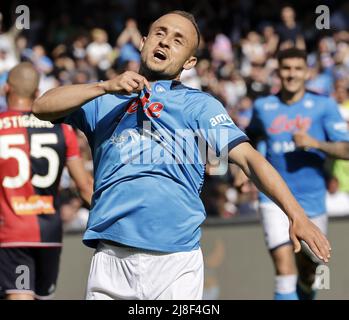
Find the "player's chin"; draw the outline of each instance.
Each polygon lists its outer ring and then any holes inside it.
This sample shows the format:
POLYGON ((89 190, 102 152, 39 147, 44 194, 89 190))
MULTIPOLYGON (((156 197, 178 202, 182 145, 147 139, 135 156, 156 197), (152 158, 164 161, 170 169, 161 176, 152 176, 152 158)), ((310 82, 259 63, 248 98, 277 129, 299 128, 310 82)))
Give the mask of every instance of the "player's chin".
POLYGON ((166 69, 161 67, 154 67, 156 68, 152 68, 151 70, 153 73, 158 75, 161 76, 166 74, 166 69))
POLYGON ((286 85, 285 88, 288 92, 292 93, 296 93, 300 91, 302 88, 302 86, 294 84, 290 85, 286 85))
POLYGON ((168 72, 166 68, 156 67, 150 67, 149 70, 152 76, 152 78, 160 80, 163 80, 172 79, 172 77, 171 73, 168 72))
POLYGON ((162 73, 166 72, 166 70, 168 66, 165 62, 152 62, 148 64, 148 67, 151 71, 155 72, 162 73))

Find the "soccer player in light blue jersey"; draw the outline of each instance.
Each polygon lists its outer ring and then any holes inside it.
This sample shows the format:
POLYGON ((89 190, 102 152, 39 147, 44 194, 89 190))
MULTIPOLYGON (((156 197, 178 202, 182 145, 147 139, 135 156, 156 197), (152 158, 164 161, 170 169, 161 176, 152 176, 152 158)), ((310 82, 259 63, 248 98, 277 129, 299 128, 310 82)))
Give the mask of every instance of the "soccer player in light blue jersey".
MULTIPOLYGON (((326 234, 327 226, 327 219, 325 203, 326 186, 325 182, 324 161, 326 156, 345 159, 349 159, 349 136, 346 123, 342 118, 334 100, 305 90, 305 82, 308 76, 308 71, 306 61, 306 52, 295 48, 290 48, 279 53, 279 74, 282 86, 279 94, 257 99, 254 104, 252 120, 246 131, 251 140, 257 142, 260 137, 264 143, 266 158, 280 174, 297 200, 304 209, 309 218, 326 234)), ((262 194, 260 198, 260 210, 267 246, 269 250, 274 264, 276 276, 275 281, 275 299, 281 300, 290 299, 314 299, 315 288, 314 284, 316 269, 319 263, 305 245, 295 258, 293 253, 292 246, 288 232, 289 228, 289 221, 281 212, 278 206, 272 202, 269 198, 262 194)))
POLYGON ((206 216, 204 208, 199 196, 204 177, 206 146, 210 147, 222 159, 236 163, 262 190, 278 203, 291 222, 290 234, 296 248, 300 250, 300 240, 305 240, 321 259, 327 262, 330 255, 330 246, 325 236, 306 216, 303 210, 276 171, 248 142, 248 138, 235 125, 221 104, 213 97, 200 91, 183 86, 179 81, 182 70, 194 68, 197 60, 194 55, 199 43, 200 36, 196 22, 191 14, 181 11, 175 11, 161 17, 152 24, 141 45, 141 67, 139 73, 127 72, 111 80, 99 83, 60 87, 47 92, 34 103, 34 112, 41 119, 72 124, 86 134, 93 153, 95 183, 91 212, 83 241, 86 245, 97 249, 92 260, 87 287, 87 299, 201 299, 203 286, 203 261, 199 242, 201 234, 200 227, 206 216))

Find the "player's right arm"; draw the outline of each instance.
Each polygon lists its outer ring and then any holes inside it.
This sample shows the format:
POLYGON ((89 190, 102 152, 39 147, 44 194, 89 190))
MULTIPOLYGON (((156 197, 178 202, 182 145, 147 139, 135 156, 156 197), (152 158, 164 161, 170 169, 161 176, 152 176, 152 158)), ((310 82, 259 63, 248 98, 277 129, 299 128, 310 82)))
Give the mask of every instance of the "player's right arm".
POLYGON ((79 108, 88 102, 98 97, 108 93, 129 94, 141 91, 145 86, 149 91, 151 90, 150 85, 146 78, 132 71, 128 71, 110 80, 98 83, 86 84, 69 85, 56 88, 50 90, 40 97, 35 100, 33 106, 33 112, 40 120, 53 121, 65 117, 79 108))

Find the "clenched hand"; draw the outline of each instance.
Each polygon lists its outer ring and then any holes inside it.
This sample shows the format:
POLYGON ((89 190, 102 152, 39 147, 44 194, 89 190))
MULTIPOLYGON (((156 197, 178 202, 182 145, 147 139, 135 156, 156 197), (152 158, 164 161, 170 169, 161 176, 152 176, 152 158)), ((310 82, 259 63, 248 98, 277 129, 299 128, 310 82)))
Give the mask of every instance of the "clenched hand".
POLYGON ((110 80, 105 81, 101 83, 102 88, 104 89, 106 93, 131 94, 140 92, 145 86, 151 92, 151 87, 147 79, 139 74, 132 71, 126 71, 120 75, 110 80))
POLYGON ((296 147, 305 149, 310 148, 318 148, 319 144, 317 140, 310 136, 307 132, 306 128, 302 127, 298 130, 298 131, 294 133, 293 137, 296 147))

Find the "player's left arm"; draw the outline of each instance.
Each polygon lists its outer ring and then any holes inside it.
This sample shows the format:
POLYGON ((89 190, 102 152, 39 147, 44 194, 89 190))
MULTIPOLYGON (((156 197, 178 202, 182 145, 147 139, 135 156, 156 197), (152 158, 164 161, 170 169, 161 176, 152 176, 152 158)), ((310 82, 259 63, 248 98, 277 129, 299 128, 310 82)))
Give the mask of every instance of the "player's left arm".
POLYGON ((93 179, 90 173, 85 169, 83 161, 80 157, 76 157, 68 160, 67 161, 66 165, 69 173, 74 182, 79 193, 81 198, 90 206, 93 193, 93 179))
POLYGON ((329 99, 325 107, 325 112, 322 118, 322 125, 325 131, 328 141, 320 141, 309 135, 304 128, 300 128, 300 130, 294 134, 294 140, 297 147, 305 149, 313 148, 323 152, 327 155, 337 159, 349 160, 349 133, 347 124, 340 114, 337 103, 333 99, 329 99))
POLYGON ((300 240, 304 240, 318 257, 326 263, 330 256, 330 245, 327 239, 322 233, 307 217, 303 209, 296 200, 284 181, 278 173, 266 159, 248 143, 244 142, 239 144, 229 151, 229 160, 238 165, 250 179, 254 182, 258 189, 271 198, 283 211, 288 216, 290 223, 290 228, 289 233, 296 253, 301 249, 300 240))
POLYGON ((330 256, 330 246, 328 241, 318 228, 307 218, 304 211, 293 196, 282 178, 265 158, 251 146, 246 135, 239 130, 230 118, 222 104, 214 98, 207 96, 203 96, 202 107, 191 122, 197 124, 204 140, 206 140, 210 148, 215 151, 217 155, 238 165, 260 190, 270 197, 285 213, 288 217, 290 222, 289 234, 294 246, 296 252, 301 250, 300 240, 304 240, 318 257, 323 261, 327 262, 330 256), (228 159, 224 158, 228 155, 228 159))

